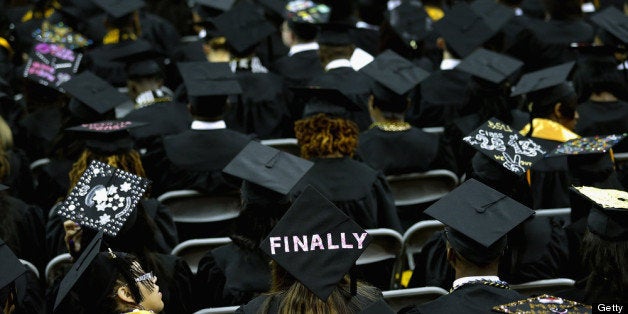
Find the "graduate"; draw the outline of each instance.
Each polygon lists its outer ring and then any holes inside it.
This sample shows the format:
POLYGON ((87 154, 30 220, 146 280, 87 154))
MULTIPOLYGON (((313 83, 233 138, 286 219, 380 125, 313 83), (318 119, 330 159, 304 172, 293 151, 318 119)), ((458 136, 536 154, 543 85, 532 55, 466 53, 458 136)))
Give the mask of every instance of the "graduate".
POLYGON ((0 238, 0 260, 3 266, 0 271, 0 307, 4 313, 26 313, 41 314, 46 313, 43 288, 35 273, 24 265, 18 258, 11 249, 11 245, 6 243, 0 238))

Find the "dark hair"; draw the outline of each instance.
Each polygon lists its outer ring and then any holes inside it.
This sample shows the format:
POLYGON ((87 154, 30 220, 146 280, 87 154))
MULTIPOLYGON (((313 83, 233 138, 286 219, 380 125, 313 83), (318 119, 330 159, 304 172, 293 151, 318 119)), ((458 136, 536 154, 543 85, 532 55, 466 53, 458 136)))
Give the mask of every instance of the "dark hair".
POLYGON ((532 102, 531 119, 536 118, 547 118, 554 112, 554 108, 557 103, 561 103, 561 112, 566 118, 574 118, 578 101, 577 94, 570 83, 562 83, 560 85, 536 91, 530 94, 529 98, 532 102))
POLYGON ((543 3, 546 13, 550 15, 551 19, 556 20, 574 20, 581 19, 583 14, 581 7, 581 0, 543 0, 543 3))
POLYGON ((189 96, 190 104, 190 111, 191 115, 200 120, 211 119, 222 117, 226 111, 228 107, 228 96, 224 95, 217 95, 213 96, 203 96, 201 97, 189 96))
POLYGON ((508 97, 510 90, 510 83, 507 81, 501 84, 496 84, 473 76, 469 84, 467 98, 466 110, 461 115, 477 113, 480 121, 485 121, 494 116, 507 124, 511 123, 513 118, 510 110, 516 106, 508 101, 512 98, 508 97))
POLYGON ((607 92, 620 99, 624 100, 628 99, 628 88, 620 72, 616 70, 616 62, 611 58, 604 59, 592 57, 583 62, 579 63, 574 74, 574 84, 579 97, 579 102, 587 101, 592 94, 607 92))
POLYGON ((323 66, 330 62, 336 59, 342 58, 349 59, 351 56, 355 48, 353 45, 334 46, 326 45, 320 45, 319 52, 319 57, 323 66))
POLYGON ((584 237, 582 245, 582 254, 584 263, 590 268, 591 272, 588 278, 585 290, 585 295, 587 299, 597 302, 619 302, 626 301, 626 295, 628 295, 628 262, 628 241, 608 241, 588 231, 587 231, 584 237))
POLYGON ((286 23, 290 29, 299 40, 303 42, 309 42, 315 40, 318 33, 318 29, 315 25, 308 23, 298 23, 290 20, 286 23))

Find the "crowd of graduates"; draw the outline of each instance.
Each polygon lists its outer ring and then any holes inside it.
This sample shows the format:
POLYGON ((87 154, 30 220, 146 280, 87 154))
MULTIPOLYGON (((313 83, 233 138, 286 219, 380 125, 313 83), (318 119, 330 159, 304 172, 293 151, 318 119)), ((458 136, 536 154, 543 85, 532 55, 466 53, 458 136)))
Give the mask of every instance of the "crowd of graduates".
POLYGON ((434 301, 401 309, 400 313, 476 313, 557 310, 587 313, 594 304, 628 302, 628 163, 628 139, 628 3, 621 0, 423 0, 0 0, 0 305, 6 313, 192 313, 203 308, 237 306, 239 313, 391 313, 380 291, 430 286, 451 291, 434 301), (433 234, 413 258, 414 268, 391 277, 391 264, 355 265, 372 240, 366 229, 389 228, 401 234, 413 225, 436 218, 446 226, 433 234), (158 196, 176 190, 194 190, 208 202, 237 198, 237 217, 216 223, 181 223, 158 196), (462 183, 438 200, 396 207, 390 178, 442 169, 462 183), (231 242, 207 252, 196 266, 172 254, 178 243, 191 239, 229 236, 231 242), (572 278, 573 288, 528 300, 509 285, 554 278, 572 278), (73 265, 48 274, 47 263, 68 252, 73 265), (272 139, 297 139, 298 153, 272 147, 272 139), (547 217, 534 214, 551 208, 570 208, 570 217, 547 217))

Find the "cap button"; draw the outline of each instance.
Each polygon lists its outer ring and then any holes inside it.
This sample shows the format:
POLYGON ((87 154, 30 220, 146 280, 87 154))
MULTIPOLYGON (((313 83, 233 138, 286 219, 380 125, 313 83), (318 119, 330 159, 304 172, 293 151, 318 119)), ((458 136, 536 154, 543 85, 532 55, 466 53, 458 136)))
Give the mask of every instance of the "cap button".
POLYGON ((486 212, 486 208, 484 207, 477 207, 479 208, 475 208, 475 211, 478 213, 482 213, 486 212))

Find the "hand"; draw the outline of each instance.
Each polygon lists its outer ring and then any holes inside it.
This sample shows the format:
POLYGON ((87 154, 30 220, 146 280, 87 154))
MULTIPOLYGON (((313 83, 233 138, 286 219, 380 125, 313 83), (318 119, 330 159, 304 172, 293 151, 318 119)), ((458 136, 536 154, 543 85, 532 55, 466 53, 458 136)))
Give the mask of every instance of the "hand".
POLYGON ((80 226, 76 223, 70 220, 66 220, 63 224, 65 232, 64 240, 67 249, 69 253, 76 253, 80 252, 81 248, 82 230, 80 226))

